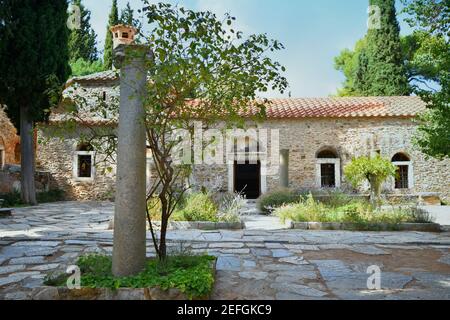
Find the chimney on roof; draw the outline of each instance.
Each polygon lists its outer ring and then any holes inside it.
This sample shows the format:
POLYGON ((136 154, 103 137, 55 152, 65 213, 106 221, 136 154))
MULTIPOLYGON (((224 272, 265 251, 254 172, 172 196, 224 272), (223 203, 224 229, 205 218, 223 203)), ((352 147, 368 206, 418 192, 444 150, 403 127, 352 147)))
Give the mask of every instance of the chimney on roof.
POLYGON ((122 24, 117 24, 119 25, 112 26, 110 29, 113 35, 113 49, 117 48, 121 44, 125 45, 129 45, 133 43, 135 39, 135 36, 137 32, 137 29, 131 26, 129 26, 122 24))

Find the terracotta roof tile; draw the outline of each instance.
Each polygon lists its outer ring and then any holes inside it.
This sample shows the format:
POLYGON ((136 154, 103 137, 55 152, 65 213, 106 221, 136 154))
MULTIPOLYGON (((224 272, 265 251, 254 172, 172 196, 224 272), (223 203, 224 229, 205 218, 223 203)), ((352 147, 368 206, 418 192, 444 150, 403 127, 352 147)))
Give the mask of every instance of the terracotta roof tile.
MULTIPOLYGON (((425 103, 418 97, 409 96, 411 97, 361 97, 327 98, 300 98, 278 99, 270 99, 266 111, 268 119, 323 118, 344 118, 367 117, 414 117, 426 109, 425 103)), ((251 110, 242 116, 249 116, 256 113, 251 110)))

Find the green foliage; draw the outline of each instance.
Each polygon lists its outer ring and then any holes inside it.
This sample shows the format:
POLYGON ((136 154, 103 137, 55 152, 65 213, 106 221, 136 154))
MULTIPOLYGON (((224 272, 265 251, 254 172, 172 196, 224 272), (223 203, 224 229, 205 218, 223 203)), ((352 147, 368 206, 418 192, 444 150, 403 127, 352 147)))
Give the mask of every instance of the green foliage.
POLYGON ((219 203, 219 210, 218 215, 219 221, 228 222, 239 222, 240 220, 239 215, 241 210, 245 204, 245 198, 242 194, 238 193, 226 193, 216 202, 219 203))
MULTIPOLYGON (((243 200, 241 195, 227 194, 216 200, 210 195, 206 193, 192 193, 182 200, 169 219, 172 221, 194 221, 223 222, 240 222, 239 211, 241 209, 243 200)), ((161 221, 161 201, 156 198, 148 199, 148 208, 152 221, 161 221)))
POLYGON ((265 214, 269 214, 276 208, 288 204, 296 202, 299 200, 299 194, 294 191, 295 190, 289 189, 285 189, 283 188, 266 193, 261 196, 258 200, 257 205, 259 210, 265 214))
POLYGON ((211 198, 208 194, 200 193, 194 193, 187 196, 183 207, 179 213, 188 221, 209 221, 218 222, 218 208, 211 198))
POLYGON ((50 89, 60 88, 70 74, 68 46, 67 9, 67 2, 62 0, 28 1, 2 0, 0 8, 0 104, 7 105, 6 111, 16 128, 19 129, 20 109, 26 110, 26 114, 33 121, 42 121, 47 119, 51 101, 49 94, 50 89))
POLYGON ((414 207, 397 207, 377 209, 369 203, 365 201, 352 200, 351 202, 344 205, 327 205, 314 199, 311 193, 308 197, 302 199, 297 203, 283 206, 276 209, 275 213, 284 223, 287 219, 297 222, 324 222, 353 223, 364 229, 371 229, 371 224, 384 223, 394 226, 400 223, 430 223, 434 221, 428 212, 414 207))
POLYGON ((104 53, 104 57, 103 59, 104 63, 104 67, 107 71, 108 70, 112 68, 113 60, 113 39, 112 34, 110 30, 110 26, 111 27, 118 24, 119 22, 119 15, 118 11, 117 0, 113 0, 108 22, 105 42, 104 53))
POLYGON ((354 158, 351 163, 344 168, 344 173, 346 178, 355 188, 360 186, 365 181, 369 182, 371 190, 371 202, 379 201, 382 184, 390 177, 395 177, 396 171, 396 166, 393 165, 389 159, 382 158, 380 155, 373 157, 364 157, 354 158))
MULTIPOLYGON (((216 257, 206 256, 173 256, 162 262, 155 260, 149 260, 144 271, 135 276, 119 278, 112 275, 112 261, 111 257, 98 255, 87 255, 79 258, 77 264, 80 268, 81 274, 81 286, 89 288, 108 288, 112 289, 125 288, 150 288, 159 287, 163 290, 168 290, 172 288, 176 288, 187 295, 190 299, 203 298, 207 297, 212 291, 214 283, 214 276, 213 267, 216 257)), ((46 278, 45 284, 53 286, 66 286, 67 275, 62 275, 58 274, 46 278)))
MULTIPOLYGON (((404 11, 410 15, 407 21, 412 27, 417 29, 423 43, 423 48, 415 59, 420 61, 426 70, 430 70, 435 86, 416 86, 414 90, 427 104, 429 111, 421 117, 421 123, 415 141, 421 151, 428 155, 439 159, 443 159, 450 156, 450 52, 450 44, 449 39, 450 22, 449 5, 447 0, 403 0, 405 7, 404 11)), ((419 83, 423 82, 420 78, 419 83)))
POLYGON ((360 56, 356 72, 356 76, 354 84, 354 89, 360 94, 366 96, 386 96, 405 95, 409 94, 409 87, 404 64, 400 36, 400 29, 396 17, 395 0, 370 0, 370 5, 380 7, 380 12, 381 28, 369 28, 366 38, 367 45, 360 56))
POLYGON ((85 60, 80 58, 80 59, 70 63, 70 64, 72 71, 72 76, 82 76, 104 71, 104 66, 102 61, 98 60, 91 62, 85 60))
POLYGON ((120 18, 119 21, 121 24, 125 24, 125 25, 137 27, 139 25, 138 24, 134 17, 134 11, 131 7, 129 2, 127 2, 126 6, 121 12, 120 18))
POLYGON ((361 52, 366 48, 367 44, 366 38, 361 38, 356 44, 353 50, 346 49, 342 50, 340 54, 334 58, 334 64, 335 69, 343 73, 345 80, 343 84, 343 88, 338 90, 337 96, 358 96, 361 94, 356 91, 355 86, 355 81, 356 73, 358 66, 361 52))
MULTIPOLYGON (((37 192, 37 201, 40 203, 49 203, 63 201, 65 200, 65 191, 58 189, 54 189, 44 192, 37 192)), ((26 204, 22 201, 20 192, 12 192, 5 194, 0 194, 0 199, 4 199, 2 206, 5 207, 18 207, 23 206, 26 204)))
POLYGON ((96 38, 97 36, 91 26, 90 22, 91 12, 83 5, 81 0, 73 0, 71 4, 78 6, 80 9, 81 18, 80 21, 80 28, 76 28, 71 31, 69 37, 68 45, 69 49, 69 57, 71 62, 77 61, 81 59, 92 63, 96 61, 98 57, 98 54, 96 46, 96 38))

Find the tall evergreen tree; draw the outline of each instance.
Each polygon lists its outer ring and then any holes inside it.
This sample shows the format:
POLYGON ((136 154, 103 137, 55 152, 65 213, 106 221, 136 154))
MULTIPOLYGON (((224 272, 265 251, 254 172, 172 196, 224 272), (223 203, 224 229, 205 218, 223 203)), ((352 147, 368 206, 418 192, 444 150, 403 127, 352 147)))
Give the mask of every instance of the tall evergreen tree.
POLYGON ((104 54, 104 64, 106 69, 110 69, 112 68, 113 60, 113 40, 112 35, 110 30, 109 30, 111 26, 117 25, 119 22, 119 16, 118 11, 117 0, 113 0, 112 5, 111 11, 109 17, 106 36, 104 54))
POLYGON ((0 104, 5 104, 7 113, 20 133, 21 143, 21 184, 22 200, 28 204, 36 204, 35 173, 35 167, 34 124, 39 121, 45 121, 48 116, 48 110, 54 101, 50 95, 53 90, 60 90, 61 85, 68 77, 70 70, 68 63, 68 37, 69 31, 66 25, 68 17, 66 0, 0 0, 0 104))
POLYGON ((120 22, 121 23, 126 25, 133 26, 135 25, 134 15, 134 11, 131 7, 129 2, 127 2, 126 8, 121 11, 120 22))
POLYGON ((81 19, 81 23, 80 28, 75 28, 70 32, 69 41, 69 56, 71 63, 81 59, 88 62, 93 62, 97 60, 98 56, 96 45, 96 38, 97 36, 95 32, 92 28, 90 22, 91 12, 83 6, 81 0, 72 0, 72 4, 80 8, 81 19))
POLYGON ((396 16, 395 0, 370 0, 370 6, 379 6, 381 24, 381 28, 369 28, 367 36, 367 47, 365 51, 366 59, 361 60, 357 72, 362 76, 356 77, 355 88, 360 94, 370 96, 379 96, 406 95, 410 93, 406 70, 404 63, 400 38, 400 30, 396 16))

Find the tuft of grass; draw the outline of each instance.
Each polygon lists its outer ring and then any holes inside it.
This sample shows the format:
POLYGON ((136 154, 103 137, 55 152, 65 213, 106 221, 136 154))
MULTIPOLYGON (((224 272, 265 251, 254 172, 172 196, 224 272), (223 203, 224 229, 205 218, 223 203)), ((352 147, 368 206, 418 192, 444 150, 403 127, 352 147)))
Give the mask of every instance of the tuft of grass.
MULTIPOLYGON (((168 290, 172 288, 176 288, 187 295, 190 299, 203 298, 208 296, 212 291, 214 283, 214 274, 213 267, 216 257, 208 256, 181 255, 168 257, 166 261, 162 262, 156 259, 149 260, 144 271, 135 276, 129 277, 115 277, 112 273, 112 258, 108 256, 94 254, 80 257, 77 263, 81 272, 81 286, 89 288, 107 288, 111 289, 126 288, 147 288, 158 287, 164 290, 168 290)), ((67 274, 49 276, 45 281, 45 285, 56 286, 66 286, 67 274)))
POLYGON ((298 201, 300 197, 298 193, 291 189, 282 188, 265 194, 260 197, 257 202, 258 209, 265 214, 270 214, 277 208, 286 205, 294 203, 298 201))
POLYGON ((275 210, 275 214, 284 222, 288 219, 297 222, 335 222, 352 223, 362 230, 372 230, 377 223, 385 223, 395 229, 398 224, 403 223, 432 223, 433 219, 430 214, 426 211, 416 207, 393 207, 389 209, 375 209, 369 202, 361 200, 354 200, 344 205, 340 205, 336 202, 333 204, 327 204, 315 200, 311 193, 308 197, 302 199, 296 203, 283 206, 275 210))

